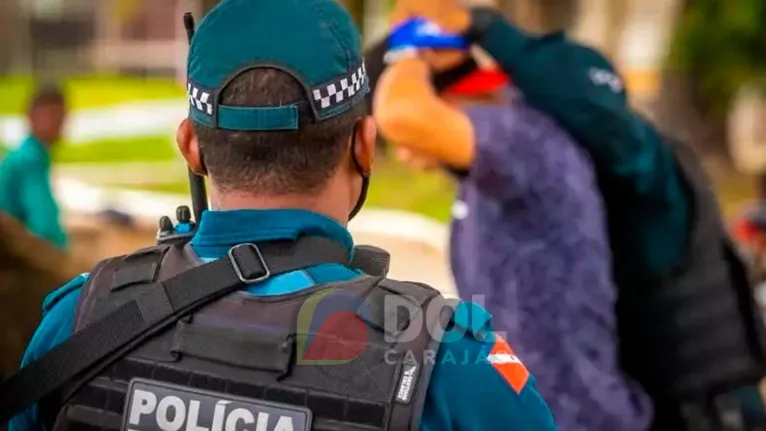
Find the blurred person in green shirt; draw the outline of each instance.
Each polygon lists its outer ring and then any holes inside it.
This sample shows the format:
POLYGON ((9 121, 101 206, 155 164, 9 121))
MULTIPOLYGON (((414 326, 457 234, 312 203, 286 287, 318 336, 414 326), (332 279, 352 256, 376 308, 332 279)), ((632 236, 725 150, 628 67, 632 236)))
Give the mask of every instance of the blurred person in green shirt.
POLYGON ((52 191, 50 176, 51 166, 51 149, 61 138, 67 114, 65 98, 62 91, 55 87, 44 87, 37 91, 31 100, 28 110, 29 134, 16 149, 10 152, 0 163, 0 210, 9 214, 20 221, 33 233, 62 248, 66 246, 67 238, 59 219, 59 208, 52 191))

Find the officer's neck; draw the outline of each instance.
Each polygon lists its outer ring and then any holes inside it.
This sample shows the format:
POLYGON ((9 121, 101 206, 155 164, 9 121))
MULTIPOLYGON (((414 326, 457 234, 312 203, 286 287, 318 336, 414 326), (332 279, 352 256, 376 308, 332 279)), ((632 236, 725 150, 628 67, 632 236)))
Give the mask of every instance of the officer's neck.
POLYGON ((261 210, 286 209, 296 209, 309 211, 324 215, 335 220, 344 226, 348 224, 348 210, 336 204, 337 200, 325 193, 321 193, 311 196, 296 194, 273 196, 238 193, 226 193, 211 196, 211 205, 213 210, 223 211, 228 210, 242 210, 246 209, 261 210))

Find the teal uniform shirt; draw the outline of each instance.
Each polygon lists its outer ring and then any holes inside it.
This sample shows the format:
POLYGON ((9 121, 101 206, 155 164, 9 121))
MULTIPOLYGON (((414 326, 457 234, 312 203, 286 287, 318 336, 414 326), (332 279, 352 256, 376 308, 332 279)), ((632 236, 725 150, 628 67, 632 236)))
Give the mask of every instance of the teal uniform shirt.
MULTIPOLYGON (((470 335, 472 331, 491 330, 488 313, 476 304, 462 303, 457 309, 453 319, 456 329, 447 332, 436 357, 434 370, 429 385, 420 429, 425 431, 480 430, 548 431, 557 429, 550 411, 535 387, 534 379, 521 364, 504 361, 482 361, 475 358, 487 358, 505 348, 505 342, 491 331, 485 341, 480 341, 470 335), (469 328, 464 333, 456 328, 469 328)), ((220 259, 233 246, 241 243, 296 238, 301 235, 324 236, 337 241, 350 250, 353 246, 352 238, 346 229, 334 221, 314 213, 296 210, 242 210, 222 212, 212 211, 206 212, 192 241, 193 250, 204 260, 220 259)), ((50 295, 43 305, 43 319, 28 347, 21 365, 28 365, 70 337, 73 329, 76 305, 87 274, 83 274, 50 295)), ((247 288, 248 293, 259 296, 290 294, 319 284, 351 280, 361 273, 339 264, 325 264, 276 276, 264 283, 247 288)), ((43 429, 35 406, 11 421, 11 431, 27 431, 43 429)))
POLYGON ((60 247, 64 247, 68 241, 59 219, 59 208, 53 194, 50 177, 51 167, 50 154, 43 143, 31 136, 21 143, 20 147, 10 152, 0 163, 0 211, 6 212, 23 223, 31 232, 47 240, 60 247))
POLYGON ((613 255, 614 275, 618 285, 639 286, 643 283, 649 283, 678 265, 687 245, 689 226, 691 222, 690 200, 673 155, 663 137, 651 123, 630 108, 623 82, 613 67, 601 54, 558 33, 540 37, 528 35, 507 21, 497 18, 492 22, 481 44, 513 80, 528 104, 553 117, 588 153, 592 159, 609 217, 609 234, 613 255))

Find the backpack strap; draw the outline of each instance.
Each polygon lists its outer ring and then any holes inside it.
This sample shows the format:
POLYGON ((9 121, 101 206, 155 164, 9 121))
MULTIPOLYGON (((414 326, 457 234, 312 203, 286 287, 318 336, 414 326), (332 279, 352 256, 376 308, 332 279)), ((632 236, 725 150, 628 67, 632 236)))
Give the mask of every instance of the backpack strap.
MULTIPOLYGON (((76 333, 69 339, 0 384, 0 424, 6 423, 15 415, 84 374, 94 376, 155 334, 174 324, 183 317, 214 301, 247 285, 260 284, 275 275, 325 263, 349 264, 346 249, 330 239, 318 237, 302 237, 295 241, 282 241, 257 244, 241 244, 231 249, 226 257, 192 268, 164 281, 154 281, 151 288, 76 333)), ((119 288, 119 283, 131 281, 131 274, 126 274, 111 288, 119 288)))

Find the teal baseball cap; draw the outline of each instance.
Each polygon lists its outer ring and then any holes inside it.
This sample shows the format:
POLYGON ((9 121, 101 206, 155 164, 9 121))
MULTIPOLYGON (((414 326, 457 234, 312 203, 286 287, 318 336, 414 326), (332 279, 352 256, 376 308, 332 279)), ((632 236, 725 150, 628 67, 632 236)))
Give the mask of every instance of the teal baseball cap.
POLYGON ((346 112, 356 104, 362 102, 369 90, 369 81, 363 58, 360 32, 348 12, 335 0, 224 0, 205 16, 196 30, 191 42, 187 66, 187 87, 191 119, 206 126, 219 129, 242 131, 297 130, 303 121, 322 121, 346 112), (259 68, 274 68, 291 75, 302 85, 306 98, 298 102, 273 106, 228 106, 221 103, 222 92, 232 80, 244 72, 259 68))

